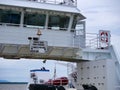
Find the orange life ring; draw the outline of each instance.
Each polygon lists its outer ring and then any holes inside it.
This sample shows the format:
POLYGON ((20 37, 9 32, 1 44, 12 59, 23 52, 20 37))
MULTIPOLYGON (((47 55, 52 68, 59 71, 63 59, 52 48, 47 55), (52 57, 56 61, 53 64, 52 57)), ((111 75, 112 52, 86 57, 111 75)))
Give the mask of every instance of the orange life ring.
POLYGON ((106 37, 104 38, 101 37, 101 41, 109 42, 108 41, 108 33, 106 32, 101 32, 101 36, 105 35, 104 36, 106 37))

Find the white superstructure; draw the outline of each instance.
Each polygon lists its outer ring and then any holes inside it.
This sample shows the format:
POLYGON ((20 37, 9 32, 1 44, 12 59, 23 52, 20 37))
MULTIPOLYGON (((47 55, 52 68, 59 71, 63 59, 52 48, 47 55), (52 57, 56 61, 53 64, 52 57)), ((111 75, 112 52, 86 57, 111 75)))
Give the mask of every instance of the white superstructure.
POLYGON ((36 69, 30 70, 30 79, 29 84, 35 84, 33 83, 38 84, 43 84, 49 80, 50 78, 50 70, 46 69, 43 67, 40 69, 36 69))
POLYGON ((1 0, 0 3, 0 57, 8 58, 12 59, 29 58, 37 59, 58 60, 73 62, 77 62, 77 79, 75 83, 77 90, 83 90, 82 84, 94 85, 99 90, 119 90, 120 88, 120 68, 119 59, 116 53, 116 52, 110 42, 110 38, 111 36, 109 31, 107 30, 100 30, 98 34, 90 34, 92 33, 86 34, 85 27, 85 17, 81 14, 79 9, 77 7, 77 0, 1 0), (93 37, 88 38, 89 35, 95 36, 93 37))

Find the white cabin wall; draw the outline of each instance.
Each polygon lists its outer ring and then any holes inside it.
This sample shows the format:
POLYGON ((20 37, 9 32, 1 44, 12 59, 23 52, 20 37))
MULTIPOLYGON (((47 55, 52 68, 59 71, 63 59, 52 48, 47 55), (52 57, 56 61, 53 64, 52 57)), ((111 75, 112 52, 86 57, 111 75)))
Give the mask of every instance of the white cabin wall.
POLYGON ((78 80, 77 83, 78 87, 77 85, 78 90, 81 90, 82 88, 82 84, 90 84, 95 86, 99 89, 97 90, 118 90, 116 89, 115 88, 116 84, 115 83, 115 79, 116 81, 115 76, 116 74, 115 69, 115 65, 114 60, 97 60, 93 61, 83 62, 77 63, 78 80))
MULTIPOLYGON (((19 44, 27 44, 29 43, 28 38, 29 37, 37 37, 37 31, 38 29, 20 27, 22 28, 19 27, 5 26, 4 26, 0 26, 0 33, 1 31, 0 36, 0 43, 4 43, 19 44)), ((64 46, 71 47, 73 44, 72 45, 73 41, 73 36, 72 32, 68 31, 64 31, 56 30, 57 31, 53 30, 41 30, 42 34, 40 37, 41 40, 44 41, 48 41, 48 45, 51 46, 62 46, 60 47, 64 46)))
POLYGON ((107 75, 106 78, 107 76, 107 89, 105 90, 116 90, 116 85, 117 87, 116 82, 116 77, 117 79, 116 74, 117 74, 115 68, 115 61, 113 60, 109 60, 107 63, 107 73, 106 71, 107 75))

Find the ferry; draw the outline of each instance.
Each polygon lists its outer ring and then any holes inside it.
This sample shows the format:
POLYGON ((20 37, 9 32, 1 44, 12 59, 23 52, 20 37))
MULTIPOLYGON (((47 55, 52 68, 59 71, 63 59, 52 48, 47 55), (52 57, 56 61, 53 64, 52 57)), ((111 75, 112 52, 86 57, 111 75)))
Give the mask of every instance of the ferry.
POLYGON ((0 57, 4 57, 3 58, 12 60, 13 59, 19 59, 24 58, 29 59, 50 60, 54 60, 70 62, 75 62, 77 65, 77 67, 75 75, 71 74, 71 79, 74 83, 75 88, 78 90, 120 90, 120 67, 119 58, 114 47, 111 43, 111 35, 110 31, 106 30, 99 30, 98 34, 90 33, 86 33, 86 29, 85 27, 86 25, 85 20, 86 18, 80 11, 77 7, 77 0, 0 0, 0 57))

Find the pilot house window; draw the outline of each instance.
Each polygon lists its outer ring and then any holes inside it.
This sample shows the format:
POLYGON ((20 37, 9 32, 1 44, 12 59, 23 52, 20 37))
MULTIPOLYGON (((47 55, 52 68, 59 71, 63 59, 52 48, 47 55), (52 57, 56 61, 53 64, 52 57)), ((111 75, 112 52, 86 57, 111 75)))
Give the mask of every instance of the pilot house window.
POLYGON ((40 27, 38 28, 44 28, 45 27, 46 15, 42 14, 34 13, 25 13, 24 22, 25 25, 38 26, 40 27))
POLYGON ((16 11, 8 10, 4 10, 0 9, 0 22, 3 23, 7 23, 11 24, 9 23, 14 24, 20 24, 20 12, 16 11))
POLYGON ((48 29, 61 30, 67 30, 69 22, 69 17, 67 16, 63 16, 55 15, 51 15, 49 16, 48 29))

